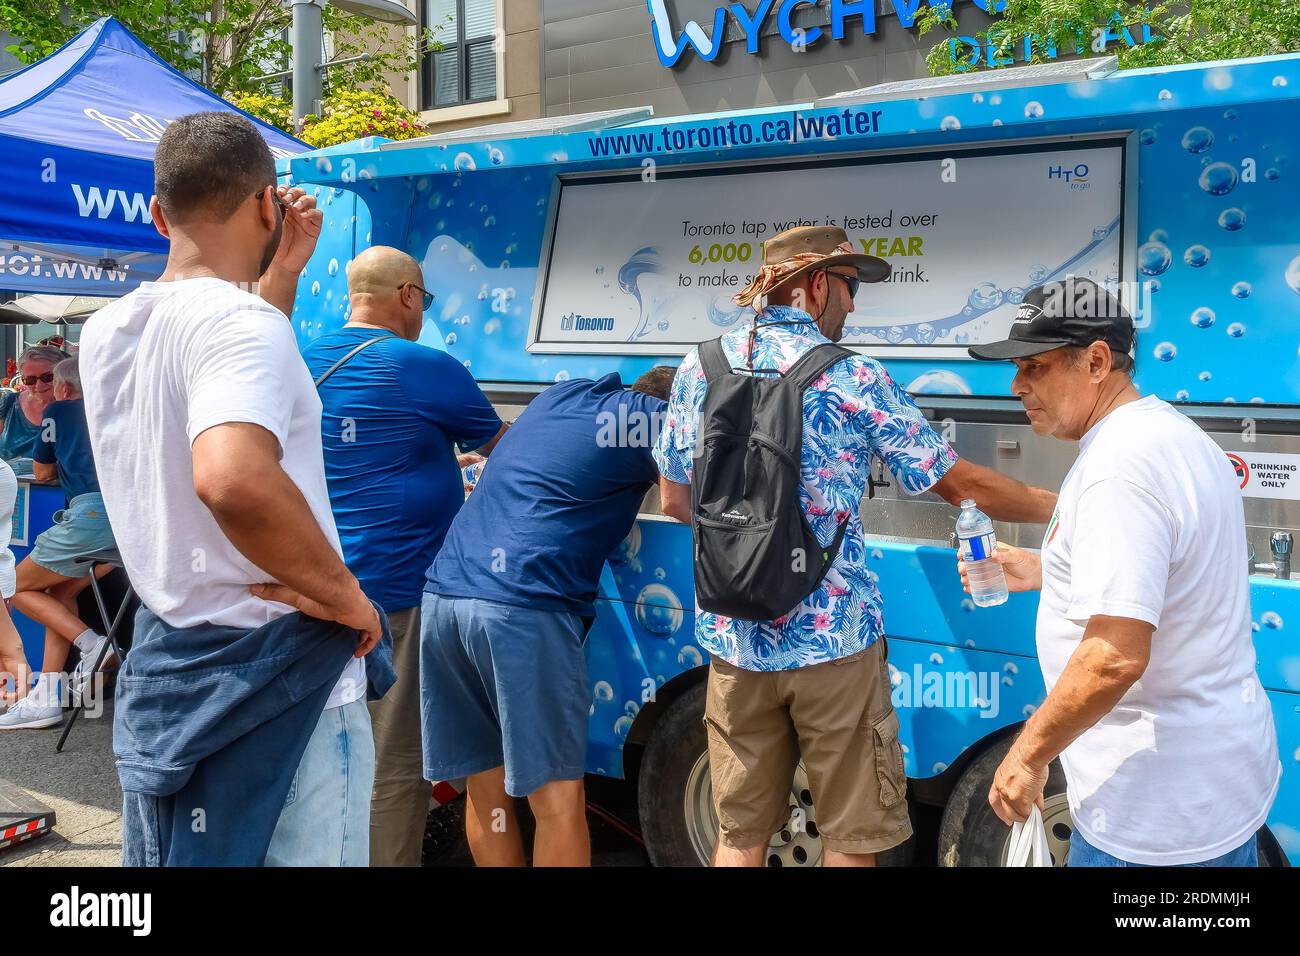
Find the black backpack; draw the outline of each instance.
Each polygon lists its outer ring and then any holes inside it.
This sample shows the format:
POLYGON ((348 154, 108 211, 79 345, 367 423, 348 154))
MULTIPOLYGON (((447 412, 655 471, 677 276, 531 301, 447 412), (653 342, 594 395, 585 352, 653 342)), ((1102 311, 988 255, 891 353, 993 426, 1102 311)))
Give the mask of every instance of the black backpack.
POLYGON ((822 547, 809 525, 800 503, 804 391, 834 363, 854 352, 828 343, 809 350, 783 375, 762 376, 735 374, 718 339, 700 344, 699 357, 709 385, 701 413, 691 489, 696 601, 704 611, 746 620, 769 621, 788 613, 817 588, 840 548, 849 520, 840 524, 830 545, 822 547))

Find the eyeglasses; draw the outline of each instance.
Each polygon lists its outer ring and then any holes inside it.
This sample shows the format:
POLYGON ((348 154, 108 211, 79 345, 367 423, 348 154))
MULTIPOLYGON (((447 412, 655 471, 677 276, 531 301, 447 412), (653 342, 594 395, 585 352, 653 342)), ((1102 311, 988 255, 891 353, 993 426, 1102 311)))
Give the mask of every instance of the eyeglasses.
POLYGON ((26 386, 31 387, 35 386, 38 382, 46 384, 52 383, 55 377, 53 371, 37 375, 26 375, 22 376, 22 380, 26 386))
POLYGON ((424 289, 419 285, 413 282, 407 282, 398 287, 399 291, 408 286, 417 290, 422 294, 422 311, 428 311, 431 307, 435 297, 434 294, 424 289))
POLYGON ((826 275, 841 279, 845 282, 851 299, 856 298, 861 285, 861 278, 847 276, 839 273, 828 271, 826 275))

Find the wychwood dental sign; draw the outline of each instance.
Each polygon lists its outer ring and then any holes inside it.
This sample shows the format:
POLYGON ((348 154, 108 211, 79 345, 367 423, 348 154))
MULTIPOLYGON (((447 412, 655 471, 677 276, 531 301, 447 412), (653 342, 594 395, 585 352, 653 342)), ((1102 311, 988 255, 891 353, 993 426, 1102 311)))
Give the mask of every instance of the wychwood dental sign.
MULTIPOLYGON (((748 55, 760 54, 763 37, 769 34, 769 18, 775 18, 778 35, 798 53, 813 49, 828 31, 821 26, 799 26, 793 21, 797 10, 822 6, 827 0, 759 0, 752 6, 737 2, 719 5, 714 12, 711 32, 690 19, 677 28, 667 6, 670 0, 646 0, 651 19, 650 32, 660 63, 665 67, 675 67, 689 46, 706 63, 715 61, 727 39, 730 19, 744 38, 748 55)), ((851 26, 863 35, 873 35, 877 29, 875 0, 828 0, 829 35, 837 41, 847 38, 851 26)), ((1001 66, 1013 62, 1012 57, 999 57, 991 50, 984 50, 974 37, 963 36, 949 42, 952 57, 965 69, 979 65, 982 57, 987 66, 1001 66)), ((1133 47, 1139 42, 1121 22, 1110 27, 1098 27, 1092 42, 1097 51, 1119 41, 1133 47)), ((892 0, 899 24, 911 29, 925 0, 892 0)), ((977 7, 992 15, 1004 11, 1007 0, 971 0, 977 7)), ((932 0, 930 7, 950 9, 954 0, 932 0)), ((1140 43, 1152 39, 1148 26, 1142 28, 1140 43)), ((1024 39, 1024 56, 1028 59, 1031 40, 1024 39)), ((1042 51, 1050 58, 1057 56, 1054 46, 1042 51)))

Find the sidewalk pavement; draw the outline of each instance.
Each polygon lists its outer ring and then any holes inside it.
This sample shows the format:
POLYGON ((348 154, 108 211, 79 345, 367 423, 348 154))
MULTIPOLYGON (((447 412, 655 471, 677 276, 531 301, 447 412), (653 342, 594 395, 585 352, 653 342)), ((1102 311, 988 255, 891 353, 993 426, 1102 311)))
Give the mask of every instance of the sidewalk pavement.
POLYGON ((0 732, 0 775, 54 810, 58 819, 52 833, 10 849, 0 851, 0 867, 33 866, 119 866, 121 850, 121 792, 112 757, 112 703, 110 691, 103 713, 94 718, 84 715, 79 718, 61 754, 54 752, 61 730, 57 728, 0 732))

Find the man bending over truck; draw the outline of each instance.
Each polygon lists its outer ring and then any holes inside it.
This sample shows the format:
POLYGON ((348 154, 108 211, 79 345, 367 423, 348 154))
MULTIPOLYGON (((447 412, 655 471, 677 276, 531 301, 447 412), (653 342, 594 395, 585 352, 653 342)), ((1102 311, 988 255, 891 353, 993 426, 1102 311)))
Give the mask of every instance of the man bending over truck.
POLYGON ((576 379, 556 384, 538 396, 497 444, 473 493, 453 522, 429 571, 421 614, 421 680, 426 778, 434 780, 468 777, 467 839, 479 866, 522 866, 526 860, 510 798, 527 796, 537 825, 532 864, 539 866, 590 866, 590 840, 585 817, 584 769, 590 691, 587 684, 584 645, 595 614, 593 605, 604 560, 630 531, 644 497, 658 476, 651 452, 674 370, 659 366, 641 376, 629 390, 614 373, 596 381, 576 379))

